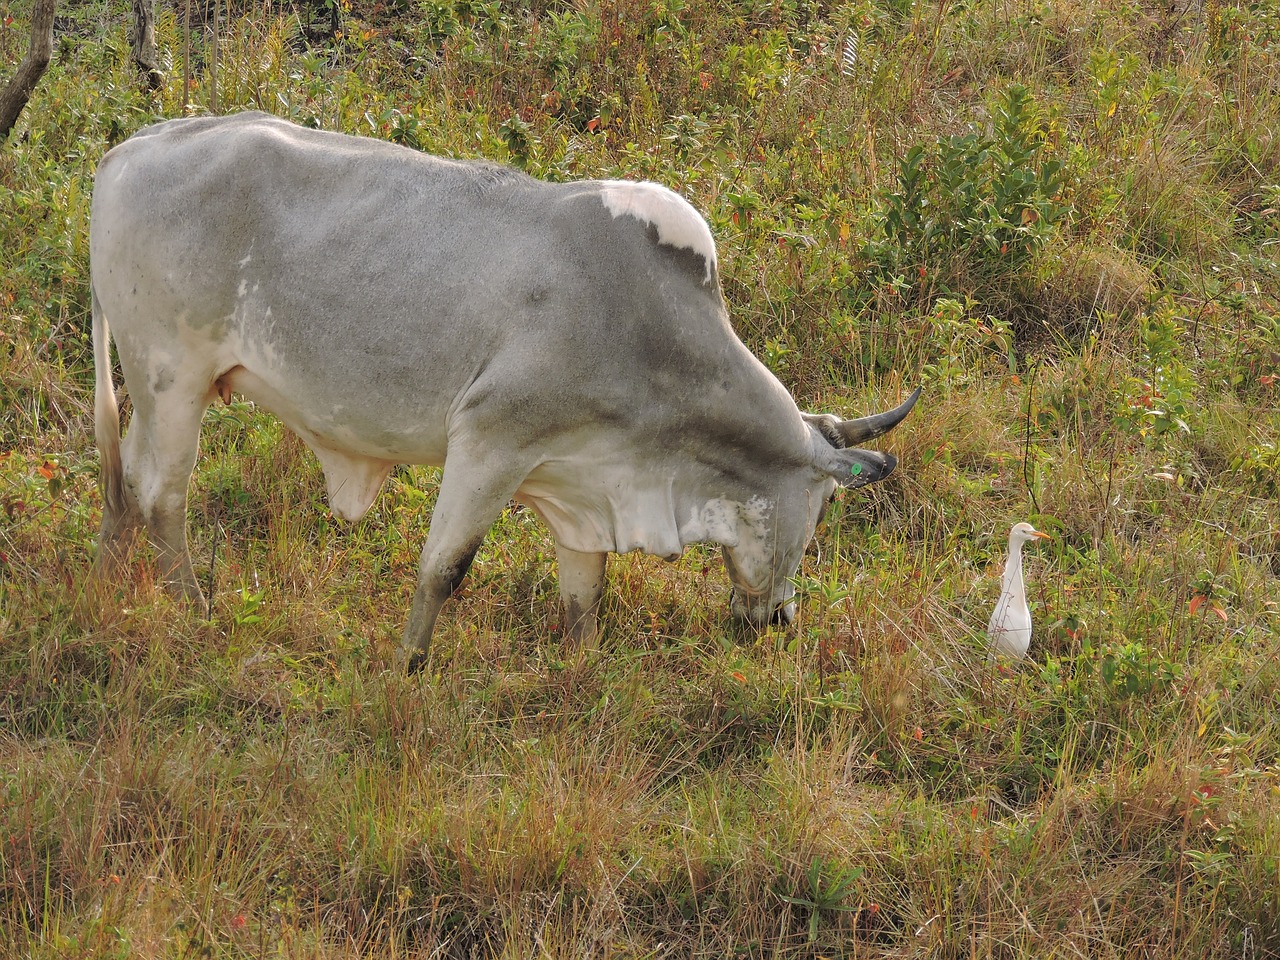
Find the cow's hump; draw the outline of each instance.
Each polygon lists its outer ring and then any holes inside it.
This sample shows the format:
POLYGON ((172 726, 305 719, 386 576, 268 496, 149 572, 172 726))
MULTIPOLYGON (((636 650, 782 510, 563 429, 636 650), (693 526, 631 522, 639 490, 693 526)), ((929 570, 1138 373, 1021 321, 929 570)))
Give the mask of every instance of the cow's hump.
POLYGON ((605 180, 601 182, 603 203, 613 217, 630 216, 656 229, 659 243, 677 248, 690 250, 705 261, 705 283, 712 282, 716 266, 716 252, 713 237, 705 220, 692 205, 676 192, 657 183, 642 181, 605 180))

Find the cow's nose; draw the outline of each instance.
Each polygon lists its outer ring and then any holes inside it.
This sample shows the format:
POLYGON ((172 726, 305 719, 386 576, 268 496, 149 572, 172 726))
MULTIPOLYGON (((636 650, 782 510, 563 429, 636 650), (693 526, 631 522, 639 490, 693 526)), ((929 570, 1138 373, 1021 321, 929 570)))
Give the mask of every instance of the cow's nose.
POLYGON ((744 602, 740 590, 731 587, 730 598, 731 611, 735 617, 753 624, 757 629, 766 625, 789 625, 795 618, 795 605, 791 598, 780 603, 770 613, 766 613, 768 607, 763 603, 750 606, 744 602))

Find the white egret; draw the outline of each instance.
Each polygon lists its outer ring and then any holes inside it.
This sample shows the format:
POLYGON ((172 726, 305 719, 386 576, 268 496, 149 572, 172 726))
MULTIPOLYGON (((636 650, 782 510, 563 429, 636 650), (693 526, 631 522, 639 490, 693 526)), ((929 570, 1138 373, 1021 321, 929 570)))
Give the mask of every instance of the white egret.
POLYGON ((1032 621, 1027 601, 1022 568, 1022 548, 1024 544, 1041 539, 1051 539, 1048 534, 1036 530, 1031 523, 1020 522, 1012 526, 1009 536, 1009 552, 1004 571, 1001 594, 989 621, 987 631, 993 656, 997 654, 1012 658, 1023 658, 1029 648, 1032 632, 1032 621))

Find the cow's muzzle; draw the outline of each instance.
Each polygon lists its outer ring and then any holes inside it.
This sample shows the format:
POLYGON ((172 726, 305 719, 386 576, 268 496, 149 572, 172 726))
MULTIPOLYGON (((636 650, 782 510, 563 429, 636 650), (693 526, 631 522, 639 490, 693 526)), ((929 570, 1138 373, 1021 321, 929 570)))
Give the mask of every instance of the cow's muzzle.
POLYGON ((734 587, 730 595, 730 610, 735 617, 759 628, 771 625, 786 626, 793 622, 795 615, 795 604, 791 597, 779 602, 770 609, 763 603, 748 604, 742 600, 742 594, 734 587))

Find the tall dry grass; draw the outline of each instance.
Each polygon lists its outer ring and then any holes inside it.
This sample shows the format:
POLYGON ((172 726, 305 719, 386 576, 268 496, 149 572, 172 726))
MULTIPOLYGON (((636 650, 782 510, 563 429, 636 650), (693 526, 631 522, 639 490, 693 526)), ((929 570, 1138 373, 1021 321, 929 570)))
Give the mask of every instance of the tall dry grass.
MULTIPOLYGON (((706 213, 718 236, 726 291, 738 330, 808 407, 864 413, 926 378, 926 398, 889 443, 902 464, 891 480, 835 504, 799 574, 802 614, 792 630, 747 634, 726 622, 727 588, 715 550, 695 548, 678 564, 631 556, 612 560, 601 649, 575 652, 560 642, 551 544, 530 513, 502 515, 440 628, 432 674, 411 680, 392 666, 437 483, 433 470, 398 469, 367 519, 349 528, 329 516, 318 466, 300 442, 246 403, 210 411, 190 502, 198 571, 214 588, 203 612, 176 605, 151 585, 143 549, 129 581, 96 593, 85 582, 100 510, 92 449, 86 231, 93 170, 103 151, 152 119, 209 105, 210 34, 194 31, 190 90, 182 91, 182 20, 164 11, 159 32, 170 81, 153 99, 140 96, 128 63, 124 8, 68 6, 57 58, 0 166, 0 953, 16 957, 1260 957, 1278 954, 1277 513, 1275 99, 1280 12, 1271 5, 953 4, 491 4, 447 2, 346 7, 342 38, 323 37, 306 13, 267 4, 238 9, 220 26, 219 101, 458 156, 490 156, 549 178, 647 175, 680 189, 706 213), (1065 172, 1030 200, 1064 210, 1023 260, 976 248, 1004 214, 965 198, 990 194, 1031 163, 984 162, 944 180, 949 137, 980 134, 1005 151, 993 117, 1014 83, 1030 92, 1026 141, 1065 172), (1056 537, 1026 562, 1036 633, 1028 663, 992 666, 982 643, 1009 523, 1029 517, 1056 537), (886 210, 903 209, 901 159, 922 147, 921 199, 972 214, 966 230, 887 236, 886 210)), ((25 5, 0 30, 3 56, 17 52, 25 5)))

